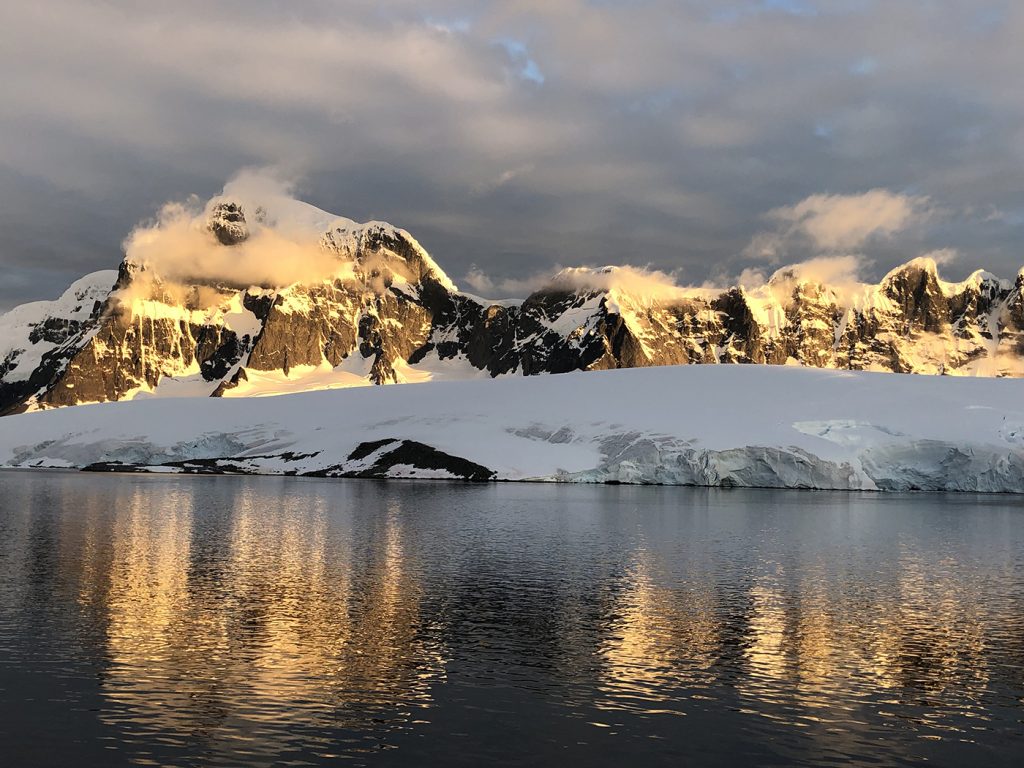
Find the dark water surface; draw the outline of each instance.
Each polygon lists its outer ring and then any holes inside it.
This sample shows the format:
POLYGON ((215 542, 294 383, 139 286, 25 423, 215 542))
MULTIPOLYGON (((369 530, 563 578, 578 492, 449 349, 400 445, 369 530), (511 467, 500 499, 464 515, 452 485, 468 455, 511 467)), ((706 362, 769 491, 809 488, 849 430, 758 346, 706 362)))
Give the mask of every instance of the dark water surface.
POLYGON ((1015 497, 899 496, 665 488, 442 484, 266 478, 123 476, 0 472, 0 763, 6 766, 167 765, 863 765, 1024 765, 1024 506, 1015 497))

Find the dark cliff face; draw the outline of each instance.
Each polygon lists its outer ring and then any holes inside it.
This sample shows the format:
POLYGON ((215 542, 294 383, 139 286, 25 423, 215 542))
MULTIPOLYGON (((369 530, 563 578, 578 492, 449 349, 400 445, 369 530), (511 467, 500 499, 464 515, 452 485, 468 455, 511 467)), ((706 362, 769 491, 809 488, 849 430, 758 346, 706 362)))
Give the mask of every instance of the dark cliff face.
POLYGON ((752 313, 743 292, 734 288, 712 302, 711 306, 720 316, 728 347, 725 362, 762 364, 767 362, 765 344, 761 337, 761 330, 752 313))
POLYGON ((898 270, 887 278, 882 287, 884 292, 897 307, 897 316, 903 319, 905 331, 909 331, 918 329, 934 333, 941 333, 950 321, 950 309, 949 302, 941 289, 934 265, 926 267, 911 263, 898 270))
POLYGON ((790 357, 809 367, 826 367, 834 364, 837 344, 835 330, 841 320, 842 314, 835 302, 835 297, 823 286, 812 283, 802 283, 793 288, 791 305, 786 309, 786 319, 791 329, 772 363, 783 363, 790 357))
MULTIPOLYGON (((212 283, 166 283, 137 264, 123 263, 111 290, 96 290, 26 324, 24 339, 0 360, 0 412, 115 400, 180 386, 185 394, 223 396, 250 391, 267 374, 302 384, 302 376, 338 368, 376 384, 404 381, 408 366, 463 366, 491 376, 526 375, 677 364, 799 364, 819 367, 925 373, 953 372, 987 359, 995 361, 987 375, 1024 373, 1015 361, 1024 356, 1024 276, 1011 286, 981 272, 957 286, 941 282, 933 264, 919 259, 891 272, 879 286, 861 286, 863 296, 841 298, 832 287, 780 273, 770 285, 752 294, 739 289, 656 300, 613 290, 554 288, 538 291, 520 303, 490 304, 458 292, 409 235, 383 224, 333 228, 322 236, 321 248, 351 267, 351 275, 306 286, 240 288, 212 283), (29 371, 22 362, 39 358, 29 371)), ((209 227, 223 248, 233 248, 250 235, 243 206, 226 202, 211 208, 209 227)))
POLYGON ((259 318, 263 322, 248 359, 247 366, 255 370, 267 371, 282 370, 286 375, 293 366, 318 365, 323 358, 336 366, 352 350, 356 339, 356 306, 349 293, 339 284, 329 284, 308 289, 306 306, 293 309, 284 295, 266 299, 267 304, 259 318))
POLYGON ((163 377, 179 370, 198 366, 203 378, 209 381, 218 380, 237 362, 250 338, 240 338, 227 328, 189 322, 184 319, 148 316, 134 313, 131 307, 112 300, 97 324, 96 330, 71 357, 60 377, 37 398, 42 406, 59 406, 121 399, 134 390, 155 388, 163 377))

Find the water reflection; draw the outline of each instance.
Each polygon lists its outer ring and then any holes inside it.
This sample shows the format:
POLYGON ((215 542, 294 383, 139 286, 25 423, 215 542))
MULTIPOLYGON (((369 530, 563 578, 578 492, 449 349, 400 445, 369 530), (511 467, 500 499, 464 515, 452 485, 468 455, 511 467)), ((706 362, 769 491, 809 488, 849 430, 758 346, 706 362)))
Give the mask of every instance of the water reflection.
MULTIPOLYGON (((206 753, 244 755, 247 760, 272 759, 302 743, 295 730, 351 729, 355 750, 364 730, 403 726, 430 702, 430 682, 444 678, 440 639, 424 634, 415 552, 409 552, 401 507, 394 501, 381 510, 378 498, 359 499, 332 528, 327 497, 296 494, 281 484, 273 493, 250 487, 225 489, 208 483, 142 483, 115 489, 106 514, 76 506, 56 520, 45 545, 63 551, 62 563, 78 563, 74 573, 56 572, 48 577, 74 580, 78 609, 92 616, 103 635, 95 638, 105 659, 102 686, 107 703, 99 717, 140 747, 134 752, 140 759, 154 756, 143 744, 199 742, 206 753)), ((5 570, 17 581, 31 576, 13 560, 25 549, 31 527, 20 527, 4 546, 5 570)), ((51 594, 25 594, 27 601, 50 602, 51 594)))
POLYGON ((715 663, 722 640, 721 623, 716 615, 713 592, 666 585, 666 576, 656 558, 647 548, 641 548, 623 580, 624 587, 618 596, 600 651, 603 663, 600 706, 610 709, 636 709, 647 713, 677 711, 659 706, 681 701, 680 689, 706 689, 713 683, 715 663))
POLYGON ((699 752, 704 763, 909 762, 1011 764, 1020 738, 1024 677, 1024 515, 1008 500, 556 487, 480 487, 217 478, 128 478, 0 473, 0 678, 10 736, 26 756, 36 754, 17 729, 26 728, 35 685, 57 687, 52 713, 74 712, 84 742, 101 739, 111 754, 133 765, 319 763, 337 756, 378 763, 557 761, 571 755, 597 765, 699 752))

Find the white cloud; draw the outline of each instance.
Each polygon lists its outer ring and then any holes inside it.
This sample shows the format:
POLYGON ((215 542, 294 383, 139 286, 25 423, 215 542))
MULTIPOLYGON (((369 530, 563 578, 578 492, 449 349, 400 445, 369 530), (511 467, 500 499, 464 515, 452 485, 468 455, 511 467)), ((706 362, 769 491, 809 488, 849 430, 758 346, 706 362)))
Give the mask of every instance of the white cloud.
POLYGON ((566 290, 618 291, 653 302, 669 301, 686 297, 688 290, 679 286, 675 275, 648 267, 626 266, 594 268, 584 267, 562 269, 554 275, 549 282, 550 288, 566 290))
MULTIPOLYGON (((756 268, 745 268, 732 283, 746 290, 752 290, 758 288, 766 283, 768 279, 763 270, 756 268)), ((714 288, 713 283, 709 283, 707 287, 714 288)))
POLYGON ((929 197, 898 194, 885 189, 874 189, 863 193, 850 195, 820 194, 809 196, 795 205, 776 208, 765 217, 778 223, 777 229, 756 234, 744 252, 747 256, 776 262, 789 254, 791 248, 808 243, 814 251, 827 253, 852 252, 862 248, 874 239, 885 239, 924 223, 933 215, 934 210, 929 197))
POLYGON ((870 264, 865 257, 857 255, 843 255, 812 258, 780 268, 771 277, 765 288, 781 303, 786 305, 792 296, 794 288, 798 283, 807 282, 824 286, 835 296, 837 303, 841 306, 849 306, 853 304, 853 298, 864 291, 867 287, 860 276, 870 264))
POLYGON ((952 264, 960 259, 960 254, 956 249, 950 248, 939 249, 923 254, 922 258, 933 260, 939 266, 946 266, 952 264))
POLYGON ((647 267, 625 266, 604 267, 558 267, 534 274, 523 279, 493 279, 475 267, 465 276, 464 281, 480 294, 489 297, 524 297, 539 290, 586 291, 604 291, 617 290, 647 301, 655 302, 681 298, 698 289, 680 287, 675 275, 647 267))
MULTIPOLYGON (((942 3, 804 3, 819 12, 796 16, 751 1, 758 11, 728 16, 706 0, 648 0, 644 2, 417 0, 327 2, 281 3, 262 0, 141 4, 118 0, 48 0, 0 4, 0 192, 0 253, 20 269, 45 264, 31 291, 0 284, 0 303, 52 294, 46 273, 76 274, 113 264, 125 227, 163 200, 213 192, 240 165, 280 164, 305 174, 317 205, 358 219, 383 218, 411 228, 450 269, 464 271, 475 261, 490 273, 532 273, 555 263, 650 262, 703 280, 740 252, 761 227, 758 215, 821 189, 920 189, 945 209, 979 211, 951 222, 951 241, 995 271, 1016 270, 1023 227, 1020 181, 1024 4, 1000 2, 998 24, 978 25, 990 0, 948 0, 942 3), (982 212, 1000 210, 1006 217, 985 222, 982 212)), ((902 242, 898 207, 877 207, 871 224, 823 194, 788 209, 748 250, 778 262, 902 242)), ((876 258, 883 270, 897 256, 876 258)), ((914 242, 919 251, 944 244, 914 242)))
MULTIPOLYGON (((474 265, 462 280, 482 297, 493 299, 500 298, 523 298, 549 285, 553 273, 549 270, 522 278, 493 278, 474 265)), ((555 270, 562 269, 556 266, 555 270)))
POLYGON ((814 195, 789 208, 780 208, 771 213, 773 217, 803 229, 821 249, 832 251, 858 248, 872 236, 890 236, 929 216, 929 201, 927 197, 917 197, 897 194, 883 189, 875 189, 859 195, 814 195))
POLYGON ((294 199, 291 182, 283 181, 270 171, 249 169, 242 172, 226 184, 222 193, 203 205, 194 197, 183 203, 175 202, 164 204, 154 222, 137 227, 123 243, 127 261, 145 267, 144 274, 171 280, 216 280, 239 286, 259 285, 276 286, 315 282, 331 277, 352 277, 352 264, 321 247, 321 238, 326 228, 316 211, 294 199), (240 204, 246 219, 248 238, 230 247, 220 244, 208 226, 211 209, 222 200, 240 204))
POLYGON ((533 171, 536 166, 532 163, 528 163, 520 166, 503 171, 494 178, 487 182, 480 184, 475 187, 476 194, 485 194, 493 191, 512 182, 518 178, 533 171))
POLYGON ((788 275, 797 280, 814 282, 831 286, 860 282, 860 276, 866 264, 865 258, 854 255, 845 255, 830 257, 820 257, 796 263, 780 269, 773 276, 773 280, 788 275))

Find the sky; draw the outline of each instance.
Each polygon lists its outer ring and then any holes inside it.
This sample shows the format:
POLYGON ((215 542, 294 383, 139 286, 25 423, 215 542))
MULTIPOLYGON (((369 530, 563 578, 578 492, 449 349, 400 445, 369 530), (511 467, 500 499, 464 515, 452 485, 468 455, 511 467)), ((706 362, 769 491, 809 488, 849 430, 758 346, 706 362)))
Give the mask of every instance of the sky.
POLYGON ((106 0, 41 0, 0 5, 0 308, 55 295, 84 272, 118 265, 126 236, 170 201, 210 197, 243 168, 269 168, 293 183, 297 197, 356 220, 383 219, 410 230, 459 285, 502 292, 557 266, 628 264, 665 272, 683 285, 755 279, 789 262, 851 259, 859 276, 874 280, 894 265, 923 254, 937 254, 944 274, 957 280, 980 266, 1010 278, 1024 261, 1024 2, 975 0, 555 0, 235 1, 144 4, 106 0))

